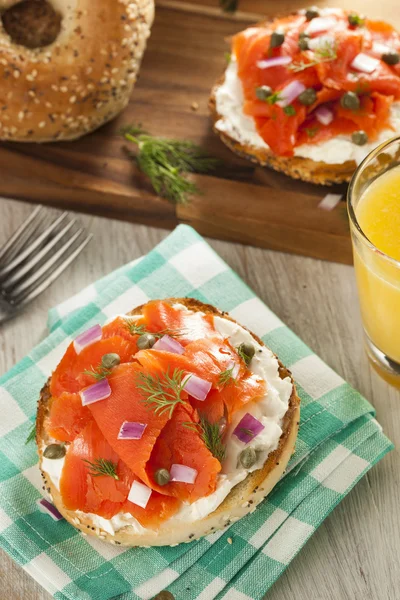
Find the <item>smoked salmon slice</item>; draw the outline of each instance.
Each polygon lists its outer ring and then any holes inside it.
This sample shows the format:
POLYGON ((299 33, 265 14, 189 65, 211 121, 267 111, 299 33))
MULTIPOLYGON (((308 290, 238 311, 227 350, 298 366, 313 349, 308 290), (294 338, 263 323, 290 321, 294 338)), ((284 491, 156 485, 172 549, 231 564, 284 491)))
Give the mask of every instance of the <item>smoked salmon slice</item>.
POLYGON ((180 502, 174 498, 163 496, 153 491, 145 510, 127 499, 133 481, 138 480, 129 469, 112 449, 93 420, 81 431, 69 447, 66 454, 60 482, 60 491, 64 504, 67 509, 93 513, 108 519, 121 512, 128 512, 137 519, 143 527, 149 526, 157 527, 165 520, 171 517, 179 508, 180 502), (116 466, 116 472, 118 480, 109 475, 92 476, 90 466, 86 461, 93 463, 100 458, 110 461, 116 466))
POLYGON ((107 508, 107 518, 119 512, 128 495, 133 479, 132 475, 112 449, 93 420, 92 419, 68 447, 60 481, 60 491, 65 507, 70 510, 81 510, 85 512, 93 512, 104 516, 102 509, 107 508), (108 475, 92 476, 90 466, 86 461, 93 462, 99 459, 110 461, 116 465, 117 480, 108 475), (103 502, 107 502, 106 506, 102 506, 103 502))
POLYGON ((75 438, 93 418, 91 412, 87 407, 83 406, 79 394, 73 393, 63 392, 60 396, 51 400, 49 417, 46 423, 47 434, 59 441, 68 442, 72 442, 75 438))
POLYGON ((177 406, 170 421, 166 425, 155 443, 147 469, 148 478, 151 483, 151 487, 161 493, 170 495, 191 503, 200 498, 206 496, 215 491, 216 485, 216 478, 221 469, 221 464, 209 451, 201 437, 198 424, 199 418, 196 411, 188 404, 177 406), (197 476, 194 484, 171 482, 163 486, 159 486, 154 479, 154 473, 161 468, 170 470, 173 464, 185 465, 197 471, 197 476), (175 443, 179 439, 179 444, 175 443))
POLYGON ((114 368, 112 374, 107 378, 111 389, 111 394, 109 398, 89 405, 90 410, 99 428, 111 447, 136 476, 147 484, 146 466, 155 443, 162 430, 169 418, 167 413, 157 414, 144 402, 143 394, 138 387, 138 376, 145 371, 138 363, 128 363, 114 368), (125 421, 142 423, 147 425, 140 440, 129 440, 117 439, 122 425, 125 421))
POLYGON ((192 341, 201 338, 214 331, 212 321, 207 317, 199 312, 187 312, 181 309, 175 308, 170 304, 161 300, 148 302, 143 308, 143 313, 144 321, 147 331, 157 333, 164 331, 174 335, 183 346, 192 341))
POLYGON ((132 345, 133 353, 137 351, 137 340, 139 336, 131 325, 138 327, 143 324, 143 319, 132 319, 128 316, 118 316, 112 321, 102 327, 103 339, 105 339, 116 335, 121 337, 128 341, 132 345))
POLYGON ((89 371, 96 372, 100 367, 102 358, 105 354, 112 353, 118 354, 122 363, 131 361, 137 349, 135 340, 131 342, 118 335, 113 336, 99 341, 86 347, 77 355, 73 343, 71 343, 52 376, 50 384, 50 391, 53 397, 59 397, 63 392, 69 392, 74 393, 96 382, 96 378, 91 375, 86 374, 85 371, 89 371))

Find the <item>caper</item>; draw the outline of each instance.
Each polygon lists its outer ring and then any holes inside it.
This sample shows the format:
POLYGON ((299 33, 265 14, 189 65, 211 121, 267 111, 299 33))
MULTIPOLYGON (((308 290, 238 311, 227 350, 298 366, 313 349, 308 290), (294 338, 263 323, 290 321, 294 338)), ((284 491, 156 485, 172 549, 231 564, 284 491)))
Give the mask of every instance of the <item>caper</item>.
POLYGON ((355 13, 352 13, 348 15, 348 22, 351 27, 356 27, 364 25, 364 21, 366 20, 355 13))
POLYGON ((352 142, 357 145, 361 146, 367 143, 368 141, 368 137, 365 131, 362 130, 353 132, 352 137, 352 142))
POLYGON ((261 100, 266 100, 273 92, 272 88, 268 86, 264 85, 257 88, 256 89, 256 97, 261 100))
POLYGON ((392 51, 383 54, 381 58, 385 62, 390 65, 394 65, 398 64, 400 60, 400 56, 399 53, 392 51))
POLYGON ((51 445, 47 446, 43 452, 43 456, 46 458, 51 459, 59 459, 64 457, 66 453, 66 449, 64 444, 49 444, 51 445))
POLYGON ((245 468, 247 469, 251 467, 256 463, 257 459, 257 454, 254 448, 246 448, 240 453, 239 458, 240 464, 245 468))
POLYGON ((149 333, 145 333, 139 337, 137 341, 137 345, 140 350, 148 349, 153 347, 156 341, 156 337, 153 335, 149 333))
POLYGON ((255 353, 255 349, 253 344, 243 342, 237 349, 239 354, 243 359, 247 366, 249 364, 255 353))
POLYGON ((312 6, 306 10, 305 15, 307 21, 310 21, 315 18, 319 16, 319 14, 320 14, 318 9, 316 6, 312 6))
POLYGON ((299 102, 305 106, 309 106, 313 104, 316 100, 317 96, 316 91, 312 88, 308 88, 302 92, 298 97, 299 102))
POLYGON ((103 356, 102 359, 101 363, 102 367, 106 369, 110 369, 120 364, 120 356, 116 353, 108 353, 103 356))
POLYGON ((166 469, 162 468, 155 471, 154 478, 157 484, 161 486, 163 486, 169 483, 170 479, 170 472, 166 469))
POLYGON ((273 48, 280 47, 283 43, 285 38, 285 34, 283 32, 275 31, 271 34, 270 43, 270 47, 273 48))
POLYGON ((359 98, 356 93, 352 92, 347 92, 342 95, 342 96, 340 100, 340 103, 342 107, 346 109, 355 110, 359 109, 360 105, 360 101, 359 98))
POLYGON ((309 43, 308 45, 309 39, 308 37, 300 37, 298 43, 299 49, 303 51, 308 49, 309 47, 309 43))

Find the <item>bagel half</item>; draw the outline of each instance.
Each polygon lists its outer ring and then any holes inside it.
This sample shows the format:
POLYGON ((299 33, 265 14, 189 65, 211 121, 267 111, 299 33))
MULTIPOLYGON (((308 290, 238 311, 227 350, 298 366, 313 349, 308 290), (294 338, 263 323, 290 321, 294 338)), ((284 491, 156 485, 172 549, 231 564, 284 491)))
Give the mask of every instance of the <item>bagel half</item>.
POLYGON ((0 74, 1 82, 0 140, 30 142, 47 142, 57 140, 73 140, 99 127, 112 119, 126 107, 136 79, 154 15, 154 0, 36 0, 2 0, 0 4, 0 74))
POLYGON ((350 180, 358 164, 381 143, 391 138, 400 129, 400 80, 398 68, 400 41, 399 33, 385 21, 372 21, 349 10, 329 7, 321 8, 312 7, 263 21, 238 33, 233 42, 233 55, 222 77, 218 79, 211 91, 209 106, 215 132, 229 149, 252 162, 307 182, 326 185, 339 184, 350 180), (387 47, 378 44, 384 39, 389 41, 389 31, 393 39, 387 47), (305 69, 316 64, 315 73, 307 75, 305 69), (288 58, 290 63, 267 63, 288 58), (326 69, 318 69, 319 63, 326 63, 326 69), (386 106, 383 112, 377 107, 381 103, 386 106), (289 122, 296 114, 297 123, 289 122), (267 104, 271 106, 270 112, 264 108, 267 104), (346 50, 353 48, 351 57, 346 50))
MULTIPOLYGON (((298 431, 300 412, 300 402, 290 372, 278 361, 279 376, 283 379, 290 376, 292 383, 292 388, 287 411, 283 419, 281 435, 277 449, 270 453, 263 467, 249 474, 247 478, 234 487, 216 510, 201 520, 190 522, 175 522, 169 526, 167 520, 159 530, 148 529, 140 533, 133 532, 129 526, 120 529, 112 535, 98 526, 88 514, 67 510, 63 504, 59 491, 49 474, 42 468, 43 448, 51 441, 46 434, 44 423, 49 413, 51 396, 48 381, 43 388, 39 399, 36 426, 36 438, 39 454, 39 464, 44 482, 44 487, 57 508, 67 521, 85 534, 96 536, 114 544, 129 546, 151 546, 174 545, 201 537, 228 526, 247 514, 254 511, 256 507, 270 492, 282 476, 293 452, 298 431)), ((194 299, 169 299, 168 303, 181 303, 191 310, 220 316, 235 322, 231 317, 210 305, 204 304, 194 299)), ((141 314, 142 306, 133 309, 130 315, 141 314)), ((249 332, 258 343, 264 346, 263 342, 254 333, 249 332)))
POLYGON ((211 95, 209 99, 209 108, 213 122, 213 130, 227 147, 237 155, 261 166, 265 167, 269 167, 278 172, 282 172, 294 179, 298 179, 303 181, 327 186, 347 182, 350 180, 357 166, 355 161, 348 161, 342 164, 331 164, 323 162, 317 162, 309 158, 295 157, 287 157, 275 155, 272 151, 266 148, 261 148, 242 143, 227 133, 218 129, 216 123, 224 117, 218 113, 216 103, 216 92, 226 79, 223 75, 212 89, 211 95))

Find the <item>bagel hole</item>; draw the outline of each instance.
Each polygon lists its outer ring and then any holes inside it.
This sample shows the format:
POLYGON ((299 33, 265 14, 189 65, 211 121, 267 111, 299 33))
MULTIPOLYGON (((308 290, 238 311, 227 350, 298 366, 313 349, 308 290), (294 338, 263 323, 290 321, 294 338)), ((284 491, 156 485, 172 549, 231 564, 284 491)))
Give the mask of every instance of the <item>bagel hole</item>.
POLYGON ((50 3, 45 0, 22 0, 21 2, 13 6, 4 12, 1 16, 1 20, 5 30, 15 44, 19 44, 31 49, 39 48, 47 46, 54 42, 60 33, 61 27, 61 15, 54 10, 50 3))

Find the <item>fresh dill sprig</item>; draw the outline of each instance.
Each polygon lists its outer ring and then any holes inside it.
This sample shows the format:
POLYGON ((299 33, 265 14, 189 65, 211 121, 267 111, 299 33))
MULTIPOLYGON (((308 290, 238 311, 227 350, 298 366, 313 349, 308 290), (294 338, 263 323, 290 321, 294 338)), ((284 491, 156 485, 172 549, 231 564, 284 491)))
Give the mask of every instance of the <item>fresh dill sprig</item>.
POLYGON ((129 319, 127 319, 127 325, 131 334, 140 336, 149 333, 158 339, 164 336, 164 335, 168 335, 172 337, 178 337, 184 335, 185 331, 184 329, 171 329, 167 328, 158 332, 151 332, 146 329, 145 325, 139 325, 134 322, 129 322, 129 319))
POLYGON ((154 410, 155 414, 162 415, 167 412, 169 413, 169 418, 171 418, 176 405, 180 403, 185 403, 181 396, 184 386, 188 380, 186 373, 182 370, 175 368, 171 377, 168 371, 161 376, 140 372, 137 377, 137 387, 142 393, 143 397, 143 401, 150 409, 154 410))
POLYGON ((110 476, 116 480, 119 480, 119 477, 117 473, 117 465, 111 461, 103 458, 99 458, 92 462, 87 460, 83 461, 88 464, 90 468, 89 474, 94 477, 103 476, 110 476))
POLYGON ((167 199, 174 203, 186 203, 191 195, 201 193, 196 185, 187 179, 187 173, 208 173, 214 170, 220 161, 207 155, 203 149, 191 142, 171 139, 158 138, 147 133, 139 126, 131 126, 122 130, 122 134, 126 140, 137 145, 139 151, 135 154, 127 149, 129 155, 137 165, 140 171, 148 177, 152 186, 158 195, 167 199))
POLYGON ((238 6, 238 0, 220 0, 220 5, 222 9, 226 12, 234 12, 237 10, 238 6))
POLYGON ((127 320, 127 325, 131 334, 134 335, 138 335, 140 336, 146 334, 144 333, 148 333, 144 325, 138 325, 134 322, 129 322, 131 321, 127 320))
POLYGON ((296 115, 296 111, 293 105, 288 105, 283 108, 284 113, 289 116, 294 116, 296 115))
POLYGON ((26 439, 25 444, 26 445, 35 440, 36 436, 36 424, 34 423, 31 428, 26 439))
POLYGON ((233 375, 234 366, 231 368, 220 372, 218 378, 218 383, 219 385, 224 387, 232 381, 232 380, 235 381, 235 379, 233 375))
POLYGON ((111 370, 106 368, 101 365, 95 369, 92 365, 90 370, 84 370, 83 373, 85 375, 90 376, 99 381, 111 375, 111 370))
POLYGON ((266 98, 266 102, 271 105, 276 104, 278 101, 282 99, 281 93, 278 91, 279 92, 274 92, 271 94, 266 98))
POLYGON ((336 44, 326 40, 322 45, 314 50, 314 60, 307 62, 303 61, 291 63, 287 68, 295 72, 299 72, 303 71, 308 68, 313 67, 321 63, 333 61, 337 58, 337 48, 336 44))
POLYGON ((204 414, 200 414, 200 423, 186 422, 182 422, 182 426, 197 431, 207 448, 216 459, 221 463, 222 463, 226 455, 226 447, 222 440, 222 436, 219 424, 217 423, 211 423, 204 414))

